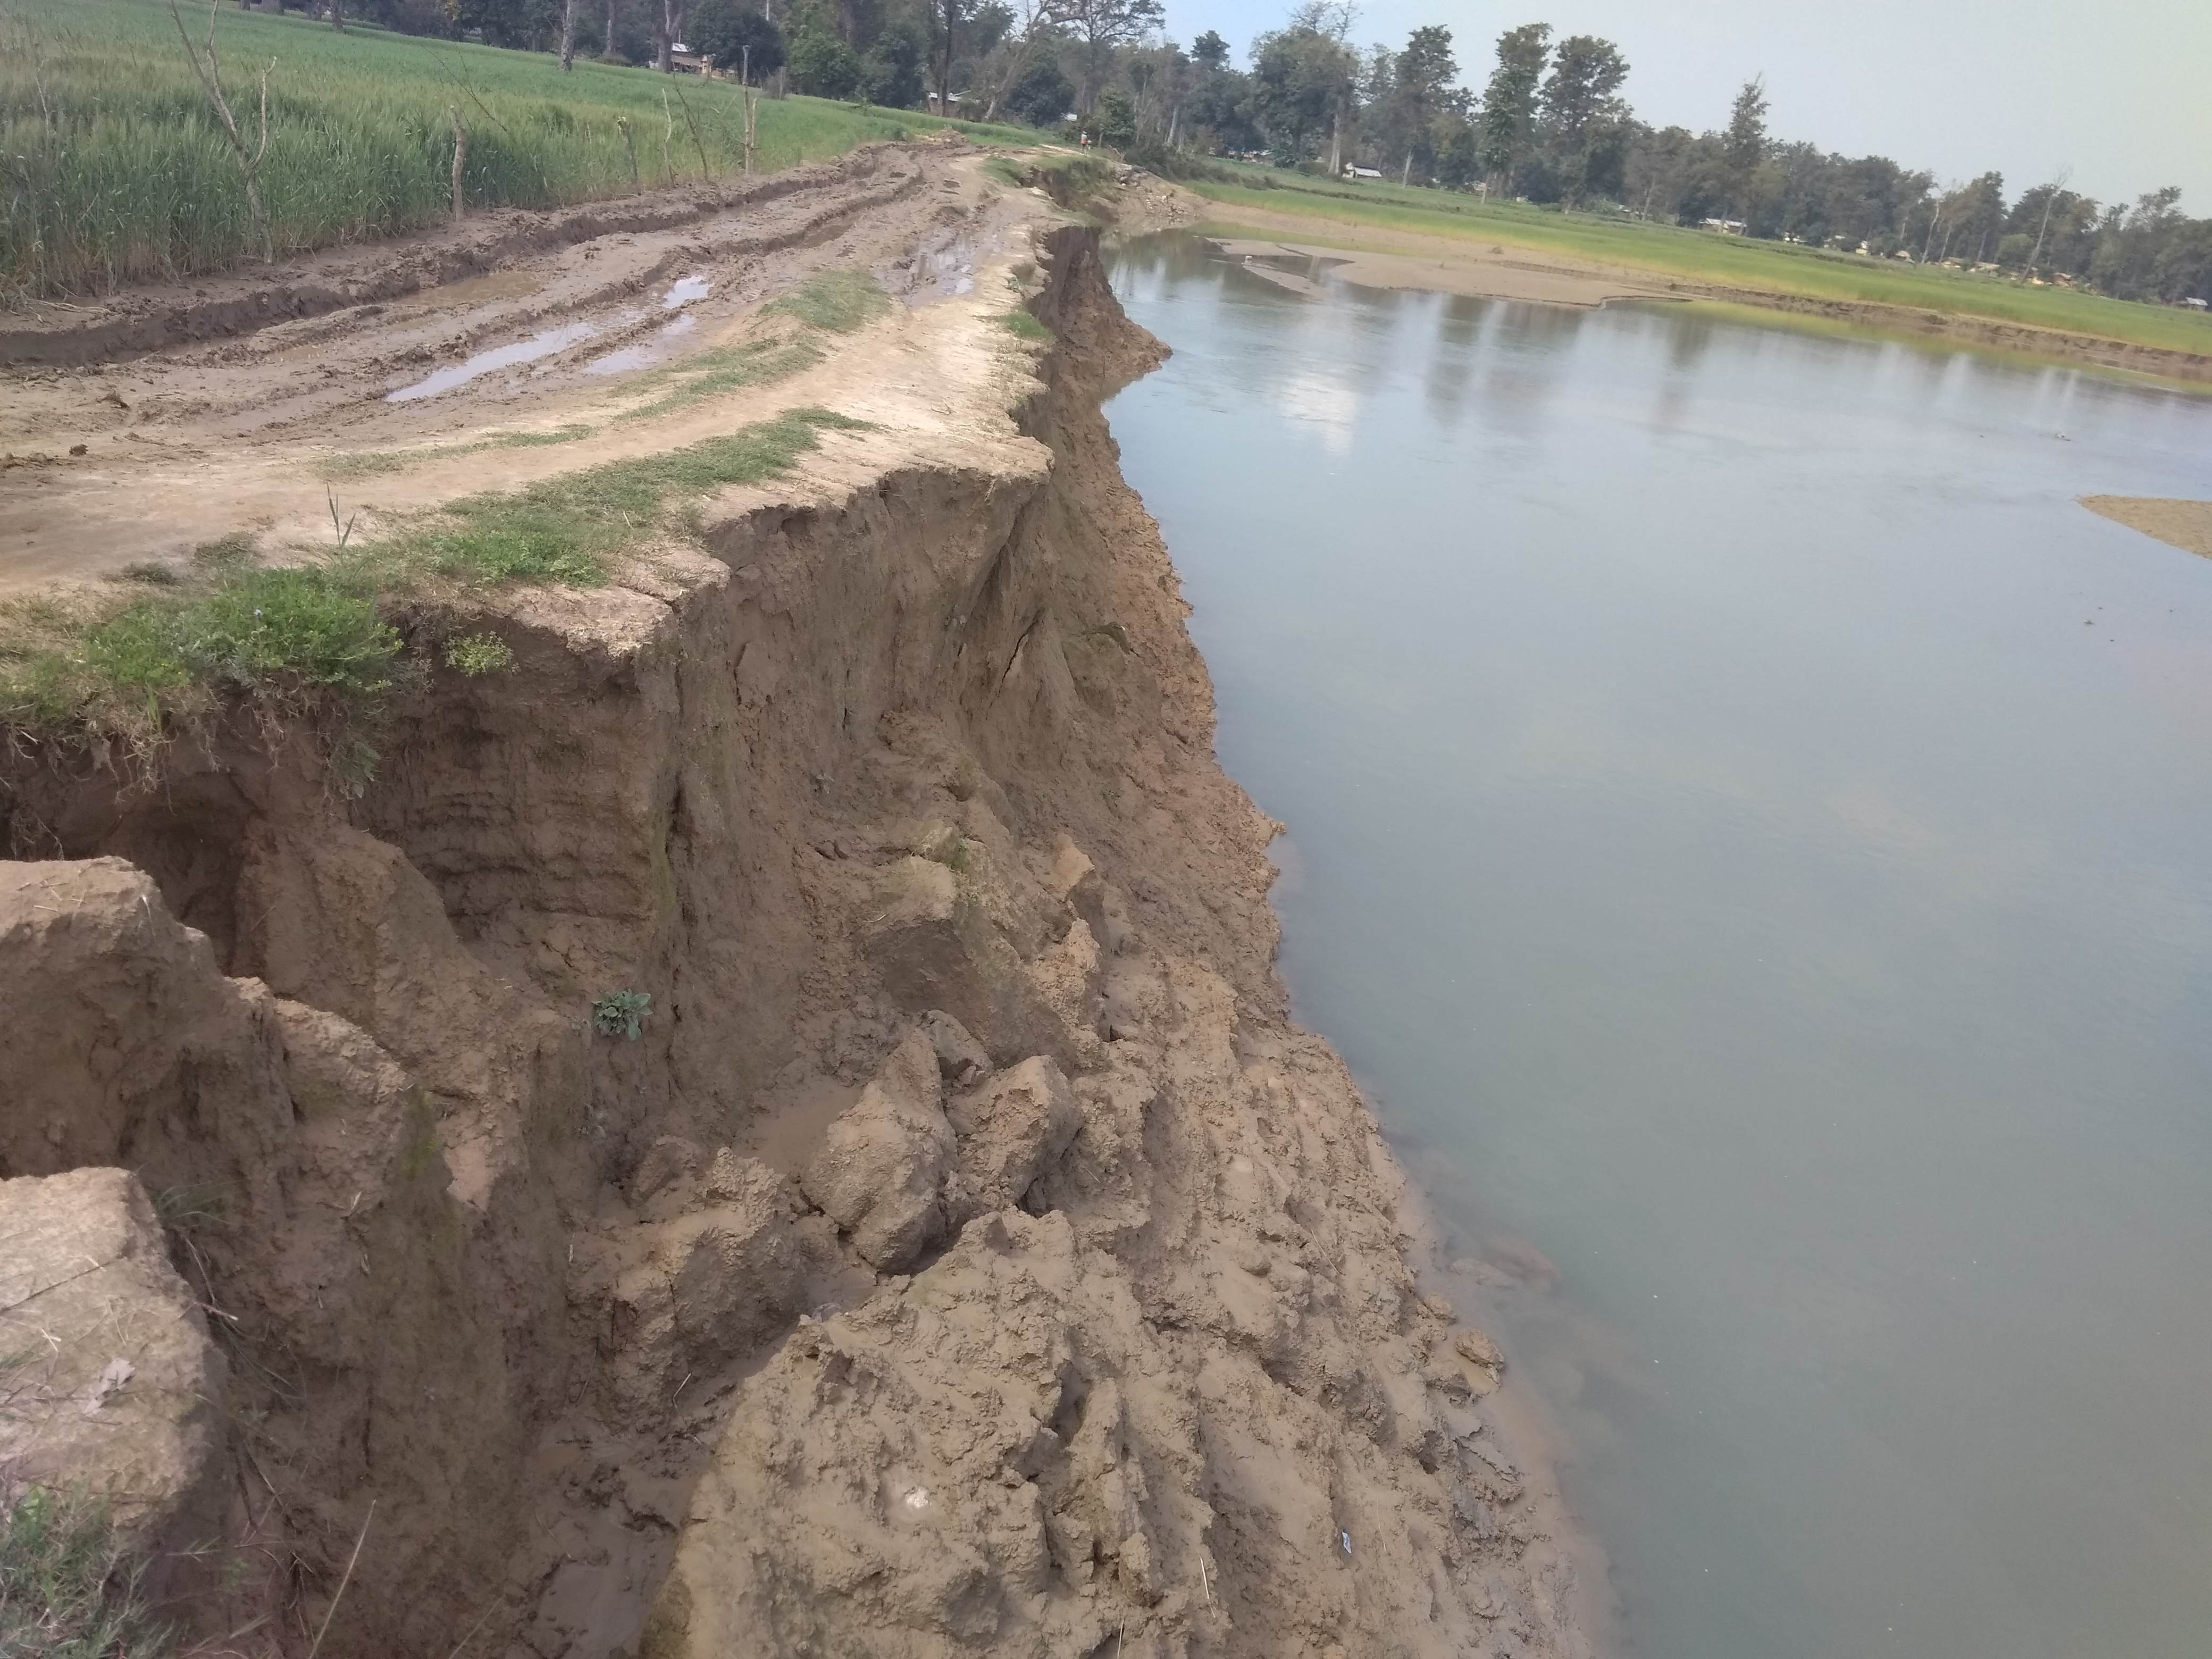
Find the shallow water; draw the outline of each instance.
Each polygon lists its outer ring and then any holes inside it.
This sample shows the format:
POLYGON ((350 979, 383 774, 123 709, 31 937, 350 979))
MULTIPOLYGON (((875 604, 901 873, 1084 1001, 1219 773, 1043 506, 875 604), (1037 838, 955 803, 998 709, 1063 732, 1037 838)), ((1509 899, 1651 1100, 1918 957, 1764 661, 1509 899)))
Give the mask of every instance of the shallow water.
POLYGON ((534 362, 589 338, 598 332, 596 325, 580 321, 540 331, 523 340, 475 354, 460 363, 439 369, 421 380, 386 393, 385 402, 413 401, 441 394, 496 370, 534 362))
POLYGON ((649 340, 612 350, 583 363, 580 373, 592 377, 633 372, 659 364, 666 354, 662 346, 655 343, 690 334, 696 325, 696 314, 686 311, 656 328, 649 340))
POLYGON ((1498 1313, 1510 1353, 1561 1432, 1569 1496, 1610 1553, 1630 1651, 1658 1658, 2203 1659, 2212 1639, 2212 565, 2089 514, 2079 494, 2212 495, 2212 401, 1944 349, 1811 335, 1653 307, 1578 312, 1341 286, 1302 299, 1178 236, 1123 249, 1113 274, 1127 309, 1176 353, 1110 406, 1127 472, 1164 528, 1220 697, 1223 761, 1286 824, 1284 966, 1301 1015, 1346 1054, 1462 1249, 1522 1266, 1498 1313))
POLYGON ((662 300, 663 309, 678 309, 693 301, 706 297, 712 290, 712 280, 704 275, 694 274, 678 279, 662 300))

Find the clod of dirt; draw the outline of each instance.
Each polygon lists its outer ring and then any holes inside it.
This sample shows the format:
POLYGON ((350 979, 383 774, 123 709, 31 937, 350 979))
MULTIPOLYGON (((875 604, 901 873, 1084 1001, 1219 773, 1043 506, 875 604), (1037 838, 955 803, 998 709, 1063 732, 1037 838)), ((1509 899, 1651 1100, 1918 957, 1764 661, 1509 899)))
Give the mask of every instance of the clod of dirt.
POLYGON ((141 1182, 120 1168, 81 1168, 63 1174, 0 1182, 0 1354, 8 1357, 0 1405, 0 1505, 14 1501, 25 1486, 46 1486, 79 1501, 104 1502, 128 1549, 155 1562, 154 1595, 186 1587, 185 1553, 221 1532, 228 1464, 221 1407, 227 1368, 196 1298, 169 1263, 161 1225, 141 1182))

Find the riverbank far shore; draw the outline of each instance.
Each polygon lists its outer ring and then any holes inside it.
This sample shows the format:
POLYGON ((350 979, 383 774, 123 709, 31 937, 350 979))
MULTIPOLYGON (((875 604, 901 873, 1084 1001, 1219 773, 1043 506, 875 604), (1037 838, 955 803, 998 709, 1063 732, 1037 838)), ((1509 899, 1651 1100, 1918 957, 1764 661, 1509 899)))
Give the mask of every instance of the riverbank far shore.
POLYGON ((1482 297, 1589 305, 1595 296, 1662 298, 1746 306, 1888 333, 1932 338, 2212 387, 2212 350, 2186 350, 2033 325, 1960 310, 1825 297, 1747 283, 1703 282, 1631 260, 1595 258, 1516 240, 1512 224, 1438 222, 1435 230, 1364 222, 1347 216, 1333 198, 1304 198, 1296 191, 1269 191, 1266 205, 1200 185, 1182 187, 1194 200, 1188 216, 1211 234, 1297 245, 1300 252, 1355 259, 1344 278, 1372 286, 1417 288, 1482 297))

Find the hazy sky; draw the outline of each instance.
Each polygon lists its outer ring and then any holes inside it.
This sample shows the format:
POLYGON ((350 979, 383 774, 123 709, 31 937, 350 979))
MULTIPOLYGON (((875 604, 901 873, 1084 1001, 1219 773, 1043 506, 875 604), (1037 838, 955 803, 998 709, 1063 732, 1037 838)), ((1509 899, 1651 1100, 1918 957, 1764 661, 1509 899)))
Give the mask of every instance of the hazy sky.
MULTIPOLYGON (((1438 21, 1450 27, 1465 82, 1479 89, 1489 70, 1493 40, 1503 28, 1527 21, 1549 21, 1558 33, 1591 33, 1616 40, 1633 67, 1626 91, 1642 119, 1699 131, 1723 125, 1735 88, 1753 73, 1765 73, 1771 100, 1770 132, 1851 155, 1881 153, 1908 167, 1932 168, 1945 185, 1993 167, 2004 173, 2008 198, 2071 165, 2073 188, 2107 202, 2178 183, 2186 211, 2212 217, 2212 0, 1830 0, 1817 5, 1784 0, 1367 0, 1354 32, 1355 42, 1401 44, 1412 27, 1438 21)), ((1254 35, 1282 21, 1291 0, 1167 0, 1170 33, 1184 43, 1210 26, 1233 41, 1240 67, 1254 35)))

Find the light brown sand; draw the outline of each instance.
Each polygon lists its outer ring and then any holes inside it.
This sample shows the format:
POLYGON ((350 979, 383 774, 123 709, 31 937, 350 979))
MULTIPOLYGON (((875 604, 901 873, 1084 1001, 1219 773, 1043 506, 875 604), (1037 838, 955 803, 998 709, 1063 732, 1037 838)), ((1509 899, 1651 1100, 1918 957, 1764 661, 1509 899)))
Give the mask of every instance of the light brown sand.
MULTIPOLYGON (((1229 238, 1214 239, 1225 253, 1247 260, 1254 273, 1279 282, 1285 274, 1266 263, 1290 257, 1325 261, 1330 276, 1359 286, 1383 289, 1419 289, 1478 297, 1592 307, 1618 298, 1680 298, 1658 282, 1640 280, 1583 262, 1507 252, 1501 246, 1485 251, 1460 246, 1431 252, 1365 247, 1336 247, 1311 243, 1229 238)), ((1310 282, 1298 279, 1280 284, 1303 291, 1318 291, 1310 282)))
POLYGON ((2094 513, 2186 551, 2212 558, 2212 501, 2106 495, 2081 497, 2081 504, 2094 513))

